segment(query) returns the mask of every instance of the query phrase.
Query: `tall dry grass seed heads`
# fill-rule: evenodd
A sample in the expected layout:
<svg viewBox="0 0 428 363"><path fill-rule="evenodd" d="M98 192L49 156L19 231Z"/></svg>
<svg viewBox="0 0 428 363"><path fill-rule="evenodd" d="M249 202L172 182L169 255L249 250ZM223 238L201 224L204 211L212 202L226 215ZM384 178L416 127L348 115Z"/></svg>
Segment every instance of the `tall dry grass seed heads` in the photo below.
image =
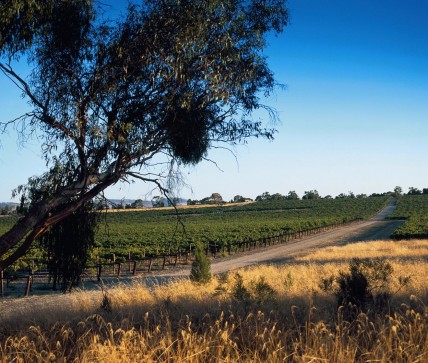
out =
<svg viewBox="0 0 428 363"><path fill-rule="evenodd" d="M142 284L114 288L107 290L111 313L100 308L104 294L100 292L86 292L85 308L64 316L65 299L56 305L52 303L39 306L37 315L28 313L32 298L9 302L21 308L8 311L7 318L0 310L0 362L181 362L424 362L428 362L428 286L426 277L428 273L428 241L409 241L405 242L378 242L349 245L331 250L335 261L329 261L318 252L292 261L283 266L257 266L232 272L203 284L195 283L189 280L177 281L167 285L149 288ZM337 308L337 294L340 278L348 274L351 280L361 273L367 280L366 291L373 297L386 288L374 282L384 281L379 266L383 266L390 295L387 310L357 308L351 320L345 306ZM389 260L365 260L353 261L349 258L367 256L366 248L375 257L380 257L386 247L389 252ZM405 284L399 282L400 277L412 276Z"/></svg>

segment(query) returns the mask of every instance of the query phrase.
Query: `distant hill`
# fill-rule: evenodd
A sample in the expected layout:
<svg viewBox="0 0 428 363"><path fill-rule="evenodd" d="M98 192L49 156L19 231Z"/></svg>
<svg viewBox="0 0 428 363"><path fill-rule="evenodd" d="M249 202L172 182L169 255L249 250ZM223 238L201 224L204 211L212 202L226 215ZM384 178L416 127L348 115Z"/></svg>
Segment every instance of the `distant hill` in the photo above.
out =
<svg viewBox="0 0 428 363"><path fill-rule="evenodd" d="M7 202L0 202L0 207L7 207L7 206L11 207L15 207L19 205L19 203Z"/></svg>
<svg viewBox="0 0 428 363"><path fill-rule="evenodd" d="M135 200L136 199L108 199L109 202L114 205L118 205L122 204L124 206L128 204L132 204ZM147 201L144 201L143 203L145 207L149 207L151 206L151 202Z"/></svg>
<svg viewBox="0 0 428 363"><path fill-rule="evenodd" d="M109 199L108 201L113 205L117 205L121 204L124 206L128 204L132 204L135 200L136 199ZM20 205L18 204L20 203L8 202L0 202L0 208L9 207L15 208ZM179 198L178 203L178 205L186 205L187 203L187 199L181 198ZM152 202L150 201L144 200L143 203L144 207L152 207ZM169 206L168 201L166 201L166 206Z"/></svg>
<svg viewBox="0 0 428 363"><path fill-rule="evenodd" d="M132 204L135 200L136 199L109 199L108 201L115 205L119 205L121 204L124 206L128 204ZM187 203L187 199L181 198L179 198L177 205L186 205ZM143 202L143 206L146 207L152 207L152 202L150 201L144 200ZM166 202L166 206L170 205L169 204L167 200Z"/></svg>

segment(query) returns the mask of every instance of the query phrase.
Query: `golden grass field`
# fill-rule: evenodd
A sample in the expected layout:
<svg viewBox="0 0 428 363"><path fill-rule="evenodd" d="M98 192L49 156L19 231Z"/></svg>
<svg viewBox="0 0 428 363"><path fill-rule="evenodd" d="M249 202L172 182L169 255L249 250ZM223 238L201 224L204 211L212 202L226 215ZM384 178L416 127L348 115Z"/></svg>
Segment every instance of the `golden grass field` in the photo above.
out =
<svg viewBox="0 0 428 363"><path fill-rule="evenodd" d="M184 280L149 288L140 282L103 291L87 292L82 291L67 295L29 298L2 302L0 314L0 362L256 362L428 362L428 240L363 242L340 247L329 247L307 255L298 257L285 265L254 266L214 278L208 285L200 285ZM348 270L350 259L355 258L385 258L394 268L388 285L392 297L381 311L370 310L356 314L353 320L344 319L344 308L338 308L334 292L321 287L321 280ZM398 282L406 277L411 277L405 285Z"/></svg>

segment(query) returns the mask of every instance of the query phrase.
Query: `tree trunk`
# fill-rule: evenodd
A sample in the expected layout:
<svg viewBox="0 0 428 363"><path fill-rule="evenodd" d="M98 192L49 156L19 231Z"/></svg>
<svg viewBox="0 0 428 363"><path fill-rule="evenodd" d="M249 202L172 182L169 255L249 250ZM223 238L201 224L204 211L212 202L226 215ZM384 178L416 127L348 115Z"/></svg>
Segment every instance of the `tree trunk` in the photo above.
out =
<svg viewBox="0 0 428 363"><path fill-rule="evenodd" d="M0 236L0 258L11 249L15 247L25 238L25 239L15 252L0 262L0 270L7 268L26 253L34 240L40 236L51 226L64 219L71 214L87 201L91 200L102 191L111 185L118 181L119 177L115 174L104 177L106 178L84 194L78 195L83 192L81 188L71 187L67 187L47 200L38 203L32 207L25 217L21 219L7 232ZM71 198L78 196L76 200L69 202Z"/></svg>

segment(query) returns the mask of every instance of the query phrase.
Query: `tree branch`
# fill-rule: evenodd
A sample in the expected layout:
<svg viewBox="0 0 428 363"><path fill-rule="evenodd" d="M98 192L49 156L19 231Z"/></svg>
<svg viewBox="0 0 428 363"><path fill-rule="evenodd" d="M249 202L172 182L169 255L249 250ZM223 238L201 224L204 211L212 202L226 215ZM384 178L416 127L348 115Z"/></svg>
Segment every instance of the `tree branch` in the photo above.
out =
<svg viewBox="0 0 428 363"><path fill-rule="evenodd" d="M46 231L47 227L39 226L32 231L25 239L23 243L9 256L5 259L0 262L0 271L5 269L14 263L26 253L35 239L42 235Z"/></svg>

